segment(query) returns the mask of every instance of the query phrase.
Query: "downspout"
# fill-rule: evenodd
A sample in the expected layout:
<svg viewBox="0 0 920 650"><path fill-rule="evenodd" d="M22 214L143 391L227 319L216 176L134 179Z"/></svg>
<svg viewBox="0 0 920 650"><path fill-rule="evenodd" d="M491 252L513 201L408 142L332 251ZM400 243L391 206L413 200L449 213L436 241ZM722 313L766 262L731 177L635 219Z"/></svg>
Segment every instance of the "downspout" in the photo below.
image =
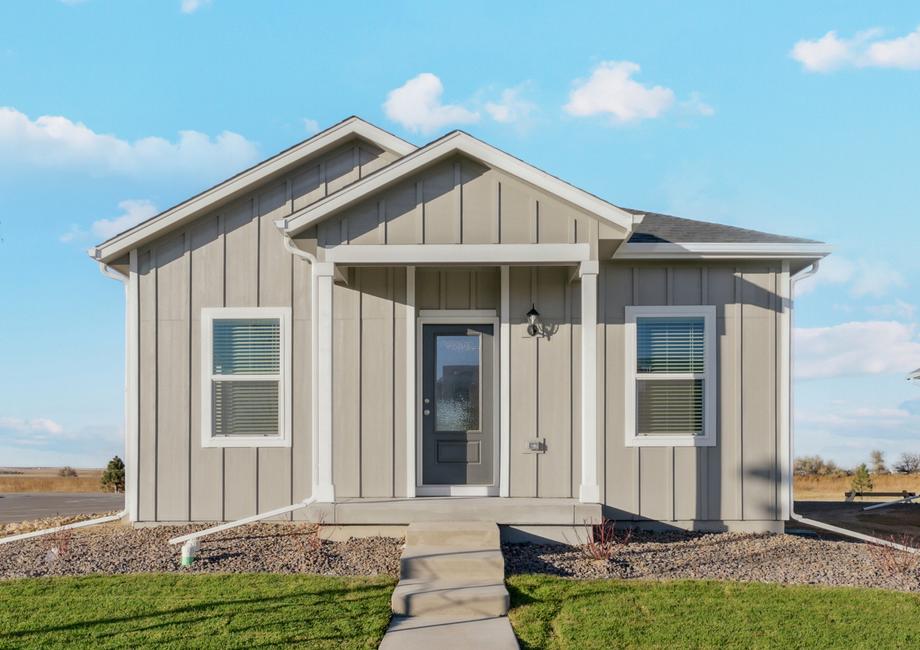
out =
<svg viewBox="0 0 920 650"><path fill-rule="evenodd" d="M792 383L794 359L794 345L793 328L794 311L793 306L796 283L816 274L819 268L820 261L815 261L811 266L798 273L790 278L789 308L790 312L789 325L789 356L787 364L789 374L790 406L788 416L788 428L790 440L789 447L789 501L788 505L791 519L808 526L872 544L889 547L902 551L916 554L920 554L920 549L907 546L894 542L843 528L805 517L796 513L794 509L793 481L794 437L794 416Z"/></svg>

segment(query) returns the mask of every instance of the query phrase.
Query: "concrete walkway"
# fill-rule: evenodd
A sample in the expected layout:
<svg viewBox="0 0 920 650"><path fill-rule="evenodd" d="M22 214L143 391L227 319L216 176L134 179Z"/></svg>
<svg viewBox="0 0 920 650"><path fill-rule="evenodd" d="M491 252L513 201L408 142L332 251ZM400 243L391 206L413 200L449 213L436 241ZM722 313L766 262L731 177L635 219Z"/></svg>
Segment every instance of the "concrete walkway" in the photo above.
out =
<svg viewBox="0 0 920 650"><path fill-rule="evenodd" d="M519 648L507 616L510 598L504 584L504 560L501 552L498 525L487 522L425 522L411 524L407 530L406 545L400 561L400 580L390 600L394 617L380 647L384 650L405 649L445 650L467 648L482 650Z"/></svg>

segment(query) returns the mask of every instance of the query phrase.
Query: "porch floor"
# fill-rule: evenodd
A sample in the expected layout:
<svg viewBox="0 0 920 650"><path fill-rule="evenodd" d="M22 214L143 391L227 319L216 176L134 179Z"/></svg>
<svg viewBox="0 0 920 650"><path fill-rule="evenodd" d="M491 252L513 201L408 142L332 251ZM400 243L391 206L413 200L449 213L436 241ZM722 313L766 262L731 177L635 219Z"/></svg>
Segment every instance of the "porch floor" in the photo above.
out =
<svg viewBox="0 0 920 650"><path fill-rule="evenodd" d="M310 520L325 524L344 525L405 525L422 522L467 521L484 521L513 526L580 526L601 522L601 505L582 503L574 498L511 498L489 497L417 497L413 498L341 498L336 503L314 504L307 510Z"/></svg>

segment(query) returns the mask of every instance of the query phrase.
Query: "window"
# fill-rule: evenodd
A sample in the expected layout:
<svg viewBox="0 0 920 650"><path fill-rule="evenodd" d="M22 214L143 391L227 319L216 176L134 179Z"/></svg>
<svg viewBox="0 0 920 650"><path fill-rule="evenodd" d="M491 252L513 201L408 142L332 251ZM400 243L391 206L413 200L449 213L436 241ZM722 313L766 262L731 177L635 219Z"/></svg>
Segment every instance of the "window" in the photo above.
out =
<svg viewBox="0 0 920 650"><path fill-rule="evenodd" d="M286 308L207 308L202 310L201 327L201 359L202 445L206 447L267 447L290 446L290 310Z"/></svg>
<svg viewBox="0 0 920 650"><path fill-rule="evenodd" d="M663 306L659 307L626 307L626 387L625 418L627 446L711 446L715 444L716 353L715 344L715 306Z"/></svg>

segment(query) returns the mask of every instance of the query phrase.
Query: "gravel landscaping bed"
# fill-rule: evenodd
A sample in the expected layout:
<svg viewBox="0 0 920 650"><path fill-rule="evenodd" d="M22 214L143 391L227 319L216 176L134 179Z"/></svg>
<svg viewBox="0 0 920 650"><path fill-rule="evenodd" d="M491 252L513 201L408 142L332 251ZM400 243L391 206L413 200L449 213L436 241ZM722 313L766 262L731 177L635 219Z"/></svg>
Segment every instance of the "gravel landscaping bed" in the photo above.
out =
<svg viewBox="0 0 920 650"><path fill-rule="evenodd" d="M596 561L581 547L563 545L503 544L507 574L546 573L578 579L614 578L656 580L699 579L796 584L872 587L903 591L920 591L920 556L854 542L824 540L790 535L723 533L635 533L627 544L613 544L610 560Z"/></svg>
<svg viewBox="0 0 920 650"><path fill-rule="evenodd" d="M303 573L342 576L397 575L403 539L376 537L334 542L319 539L313 525L275 524L261 523L224 532L204 539L195 563L190 569L180 567L180 546L168 545L168 539L203 528L203 526L164 526L135 529L121 525L110 524L58 533L43 537L0 545L0 579L46 576L159 572L199 573L203 572L248 573L252 572Z"/></svg>

